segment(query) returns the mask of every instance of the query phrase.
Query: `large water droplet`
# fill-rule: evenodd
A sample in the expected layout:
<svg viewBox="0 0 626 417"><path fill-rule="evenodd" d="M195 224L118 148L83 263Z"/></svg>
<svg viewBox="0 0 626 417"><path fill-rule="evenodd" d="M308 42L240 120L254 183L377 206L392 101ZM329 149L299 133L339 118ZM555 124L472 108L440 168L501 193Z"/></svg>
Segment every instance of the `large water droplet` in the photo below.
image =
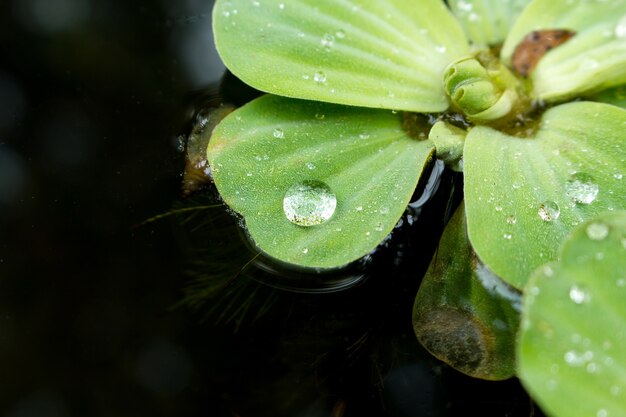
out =
<svg viewBox="0 0 626 417"><path fill-rule="evenodd" d="M609 232L609 228L606 224L602 223L597 223L595 222L588 225L586 229L586 233L589 238L593 240L602 240L608 236Z"/></svg>
<svg viewBox="0 0 626 417"><path fill-rule="evenodd" d="M320 181L308 180L294 185L288 189L283 200L283 209L285 214L289 221L300 226L313 226L321 224L329 220L335 212L337 202L336 197L328 185Z"/></svg>
<svg viewBox="0 0 626 417"><path fill-rule="evenodd" d="M593 202L598 194L599 188L591 175L584 173L575 173L567 180L565 188L566 193L575 203L588 204Z"/></svg>
<svg viewBox="0 0 626 417"><path fill-rule="evenodd" d="M557 203L551 201L547 201L539 205L538 214L541 219L547 222L553 221L559 218L560 214L560 209Z"/></svg>

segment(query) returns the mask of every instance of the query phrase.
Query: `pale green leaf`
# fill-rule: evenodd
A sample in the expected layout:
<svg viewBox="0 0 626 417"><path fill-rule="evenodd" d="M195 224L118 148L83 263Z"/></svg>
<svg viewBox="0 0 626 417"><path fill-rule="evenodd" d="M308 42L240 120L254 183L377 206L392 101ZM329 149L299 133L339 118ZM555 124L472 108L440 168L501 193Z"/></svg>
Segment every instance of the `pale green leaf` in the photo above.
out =
<svg viewBox="0 0 626 417"><path fill-rule="evenodd" d="M466 230L465 211L461 205L449 222L439 243L438 249L420 286L413 309L413 325L416 336L427 350L456 369L473 377L491 380L507 379L515 374L515 340L519 322L519 312L521 305L521 294L492 273L476 256L469 243Z"/></svg>
<svg viewBox="0 0 626 417"><path fill-rule="evenodd" d="M542 266L533 275L525 289L523 315L518 349L519 375L524 385L546 413L551 416L576 417L605 417L626 416L626 211L604 214L581 225L565 241L560 255L561 261Z"/></svg>
<svg viewBox="0 0 626 417"><path fill-rule="evenodd" d="M441 81L444 68L453 60L467 53L468 47L462 28L442 2L437 0L424 0L417 3L408 0L368 1L360 2L344 0L217 0L213 14L213 23L216 45L222 59L231 71L245 82L258 89L280 95L343 104L424 112L444 111L449 105Z"/></svg>
<svg viewBox="0 0 626 417"><path fill-rule="evenodd" d="M626 110L602 103L576 102L555 107L544 114L537 131L531 137L523 138L508 135L488 127L474 127L466 137L464 152L465 195L469 237L476 252L486 265L505 280L518 288L522 287L533 270L540 265L555 258L561 240L576 225L600 212L626 207L626 143L623 138L626 125Z"/></svg>
<svg viewBox="0 0 626 417"><path fill-rule="evenodd" d="M565 29L575 32L574 36L563 44L548 51L539 62L530 75L533 85L533 94L538 98L552 101L568 99L589 92L626 83L626 0L583 0L579 1L553 0L534 0L524 11L512 29L503 46L502 59L509 64L515 48L524 37L534 30Z"/></svg>
<svg viewBox="0 0 626 417"><path fill-rule="evenodd" d="M530 0L452 0L448 2L453 12L460 22L465 30L470 41L479 46L497 45L503 42L518 16Z"/></svg>
<svg viewBox="0 0 626 417"><path fill-rule="evenodd" d="M284 98L269 95L257 99L227 116L217 127L209 143L208 157L216 185L224 201L235 211L242 215L250 235L260 249L272 257L289 263L310 267L330 268L345 265L369 253L390 233L406 208L422 170L432 157L432 142L413 139L402 129L403 115L391 111L359 108ZM288 220L284 205L285 196L293 186L312 181L323 182L336 198L336 207L329 220L313 226L302 226ZM318 219L311 215L305 216L305 222L315 223ZM314 207L329 207L312 202ZM329 216L317 211L323 219ZM305 200L314 199L309 195Z"/></svg>

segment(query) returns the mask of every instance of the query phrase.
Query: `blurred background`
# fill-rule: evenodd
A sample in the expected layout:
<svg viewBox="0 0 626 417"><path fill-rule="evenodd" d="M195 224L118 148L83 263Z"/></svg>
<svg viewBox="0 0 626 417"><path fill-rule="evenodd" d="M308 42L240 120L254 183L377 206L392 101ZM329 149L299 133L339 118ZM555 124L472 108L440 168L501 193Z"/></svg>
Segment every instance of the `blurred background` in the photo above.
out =
<svg viewBox="0 0 626 417"><path fill-rule="evenodd" d="M253 270L242 273L251 255L233 219L223 210L190 217L173 216L141 225L151 217L191 203L181 199L181 176L184 166L183 142L199 109L219 103L218 91L231 102L251 94L230 77L225 91L224 69L213 47L210 0L3 0L0 8L0 416L13 417L120 416L343 416L374 415L415 416L465 415L532 416L531 402L516 381L492 383L465 378L423 352L411 331L410 310L419 279L434 249L443 222L435 222L429 238L413 227L401 230L380 256L362 265L369 279L348 291L288 292L255 280ZM458 187L458 180L444 172L442 202ZM397 266L408 247L425 252L409 266ZM224 294L203 295L213 276L223 280ZM216 201L211 192L197 201ZM205 217L221 218L219 227ZM224 257L226 253L241 253L241 258ZM396 273L390 275L387 266L394 264Z"/></svg>

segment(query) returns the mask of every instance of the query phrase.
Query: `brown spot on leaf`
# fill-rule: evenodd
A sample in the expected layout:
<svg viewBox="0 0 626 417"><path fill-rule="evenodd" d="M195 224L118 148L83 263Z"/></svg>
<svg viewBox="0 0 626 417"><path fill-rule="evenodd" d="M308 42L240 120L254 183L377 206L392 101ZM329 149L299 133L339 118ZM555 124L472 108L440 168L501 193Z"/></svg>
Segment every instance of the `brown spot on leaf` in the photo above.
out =
<svg viewBox="0 0 626 417"><path fill-rule="evenodd" d="M426 311L414 318L414 330L417 337L422 344L430 353L464 373L471 375L480 374L489 358L490 340L491 334L467 312L453 309L444 308Z"/></svg>
<svg viewBox="0 0 626 417"><path fill-rule="evenodd" d="M575 32L564 29L551 29L549 30L540 30L529 33L516 47L512 56L512 66L515 71L525 77L532 71L542 57L550 50L564 43L574 36Z"/></svg>

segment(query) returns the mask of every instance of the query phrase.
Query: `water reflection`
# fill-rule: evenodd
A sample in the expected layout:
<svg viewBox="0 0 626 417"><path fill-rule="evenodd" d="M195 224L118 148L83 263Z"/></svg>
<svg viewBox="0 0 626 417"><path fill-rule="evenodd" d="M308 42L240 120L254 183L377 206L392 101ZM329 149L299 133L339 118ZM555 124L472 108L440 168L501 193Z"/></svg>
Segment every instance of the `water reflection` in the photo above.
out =
<svg viewBox="0 0 626 417"><path fill-rule="evenodd" d="M27 102L21 87L17 81L11 75L0 70L0 132L8 131L16 125L22 118Z"/></svg>
<svg viewBox="0 0 626 417"><path fill-rule="evenodd" d="M2 209L8 207L17 206L19 202L23 197L27 180L27 171L23 159L17 153L7 146L0 145L0 214L2 214Z"/></svg>
<svg viewBox="0 0 626 417"><path fill-rule="evenodd" d="M71 30L83 23L90 17L91 11L91 2L82 0L15 0L13 3L15 18L29 29L38 32L58 32Z"/></svg>
<svg viewBox="0 0 626 417"><path fill-rule="evenodd" d="M215 48L212 30L211 16L214 0L187 0L180 2L165 2L169 12L171 25L170 47L177 56L187 77L193 88L199 88L217 82L223 74L225 68L222 63Z"/></svg>

